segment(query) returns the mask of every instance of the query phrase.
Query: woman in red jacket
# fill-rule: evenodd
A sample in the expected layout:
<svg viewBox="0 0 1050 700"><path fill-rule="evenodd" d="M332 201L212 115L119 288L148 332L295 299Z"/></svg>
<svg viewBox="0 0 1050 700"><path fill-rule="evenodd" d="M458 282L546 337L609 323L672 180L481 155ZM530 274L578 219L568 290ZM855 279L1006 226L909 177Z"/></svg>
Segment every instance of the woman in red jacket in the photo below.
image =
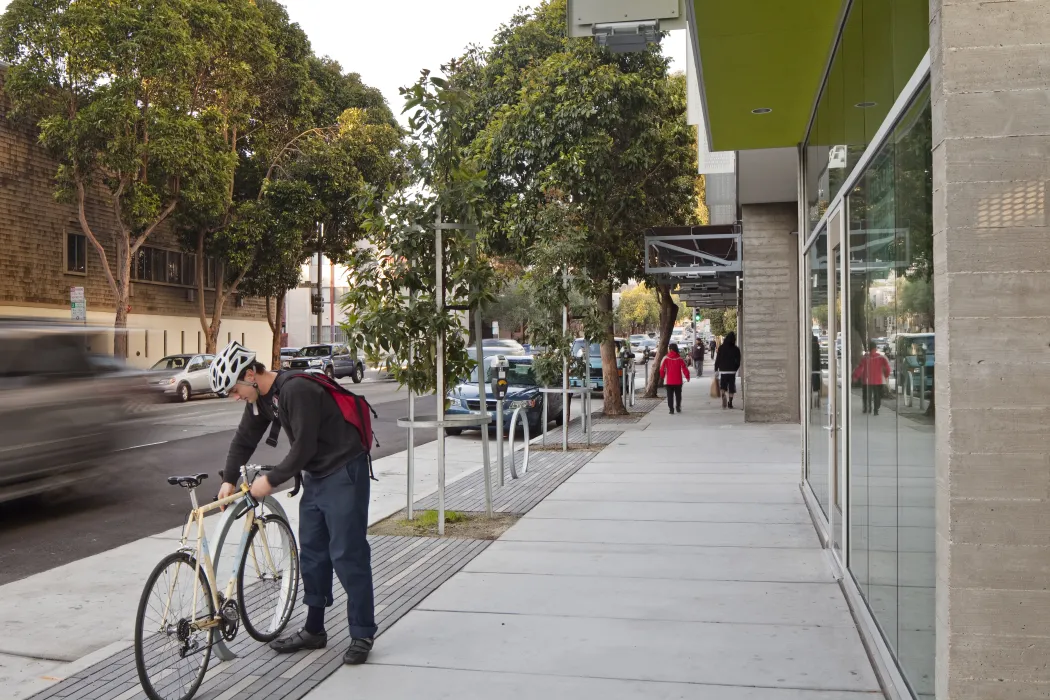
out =
<svg viewBox="0 0 1050 700"><path fill-rule="evenodd" d="M676 410L680 413L681 409L683 376L685 381L690 381L690 374L685 362L679 354L679 348L675 342L669 345L669 351L660 366L660 375L664 380L670 414L674 414Z"/></svg>
<svg viewBox="0 0 1050 700"><path fill-rule="evenodd" d="M863 413L871 412L876 417L879 413L885 380L890 376L891 370L890 365L886 357L878 352L876 342L869 342L869 352L862 356L859 364L853 374L853 381L861 380L863 395Z"/></svg>

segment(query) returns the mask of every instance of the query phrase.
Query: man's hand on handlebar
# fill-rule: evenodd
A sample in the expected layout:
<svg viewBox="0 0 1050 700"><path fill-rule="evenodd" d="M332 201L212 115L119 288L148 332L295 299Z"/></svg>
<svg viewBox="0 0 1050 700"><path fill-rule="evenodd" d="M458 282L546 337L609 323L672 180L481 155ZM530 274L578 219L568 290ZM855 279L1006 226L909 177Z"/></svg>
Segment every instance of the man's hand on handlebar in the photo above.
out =
<svg viewBox="0 0 1050 700"><path fill-rule="evenodd" d="M228 482L224 482L220 487L217 498L220 500L232 496L237 490L237 485ZM220 509L225 510L225 505Z"/></svg>
<svg viewBox="0 0 1050 700"><path fill-rule="evenodd" d="M265 475L260 475L253 480L250 491L252 497L258 501L261 501L273 493L273 488L267 476Z"/></svg>

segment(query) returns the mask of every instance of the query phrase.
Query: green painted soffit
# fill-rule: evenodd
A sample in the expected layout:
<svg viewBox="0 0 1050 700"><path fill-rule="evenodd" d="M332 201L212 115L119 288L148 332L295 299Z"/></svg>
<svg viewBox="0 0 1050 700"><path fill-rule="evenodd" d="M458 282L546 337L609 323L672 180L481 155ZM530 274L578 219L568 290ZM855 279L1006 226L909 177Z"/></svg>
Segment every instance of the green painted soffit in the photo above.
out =
<svg viewBox="0 0 1050 700"><path fill-rule="evenodd" d="M802 141L830 51L842 2L838 0L693 0L707 114L714 152L794 146ZM751 111L757 108L772 108L771 114L754 115Z"/></svg>

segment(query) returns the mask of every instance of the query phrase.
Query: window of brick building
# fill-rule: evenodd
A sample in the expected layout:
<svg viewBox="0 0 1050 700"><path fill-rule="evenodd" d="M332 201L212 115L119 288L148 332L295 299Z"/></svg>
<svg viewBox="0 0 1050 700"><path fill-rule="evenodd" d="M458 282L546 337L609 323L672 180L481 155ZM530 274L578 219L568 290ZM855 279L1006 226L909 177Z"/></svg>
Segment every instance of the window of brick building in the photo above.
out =
<svg viewBox="0 0 1050 700"><path fill-rule="evenodd" d="M66 244L66 272L72 274L86 274L86 237L82 234L68 233Z"/></svg>

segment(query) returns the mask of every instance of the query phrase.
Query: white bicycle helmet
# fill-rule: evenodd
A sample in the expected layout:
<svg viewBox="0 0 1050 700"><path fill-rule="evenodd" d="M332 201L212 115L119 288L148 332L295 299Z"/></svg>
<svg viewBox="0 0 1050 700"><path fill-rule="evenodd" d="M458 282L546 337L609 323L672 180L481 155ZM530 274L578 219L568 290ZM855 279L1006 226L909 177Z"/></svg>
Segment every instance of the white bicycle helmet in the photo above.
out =
<svg viewBox="0 0 1050 700"><path fill-rule="evenodd" d="M210 381L212 390L216 393L224 394L229 393L244 370L255 361L256 353L249 350L235 340L225 347L215 358L210 367Z"/></svg>

